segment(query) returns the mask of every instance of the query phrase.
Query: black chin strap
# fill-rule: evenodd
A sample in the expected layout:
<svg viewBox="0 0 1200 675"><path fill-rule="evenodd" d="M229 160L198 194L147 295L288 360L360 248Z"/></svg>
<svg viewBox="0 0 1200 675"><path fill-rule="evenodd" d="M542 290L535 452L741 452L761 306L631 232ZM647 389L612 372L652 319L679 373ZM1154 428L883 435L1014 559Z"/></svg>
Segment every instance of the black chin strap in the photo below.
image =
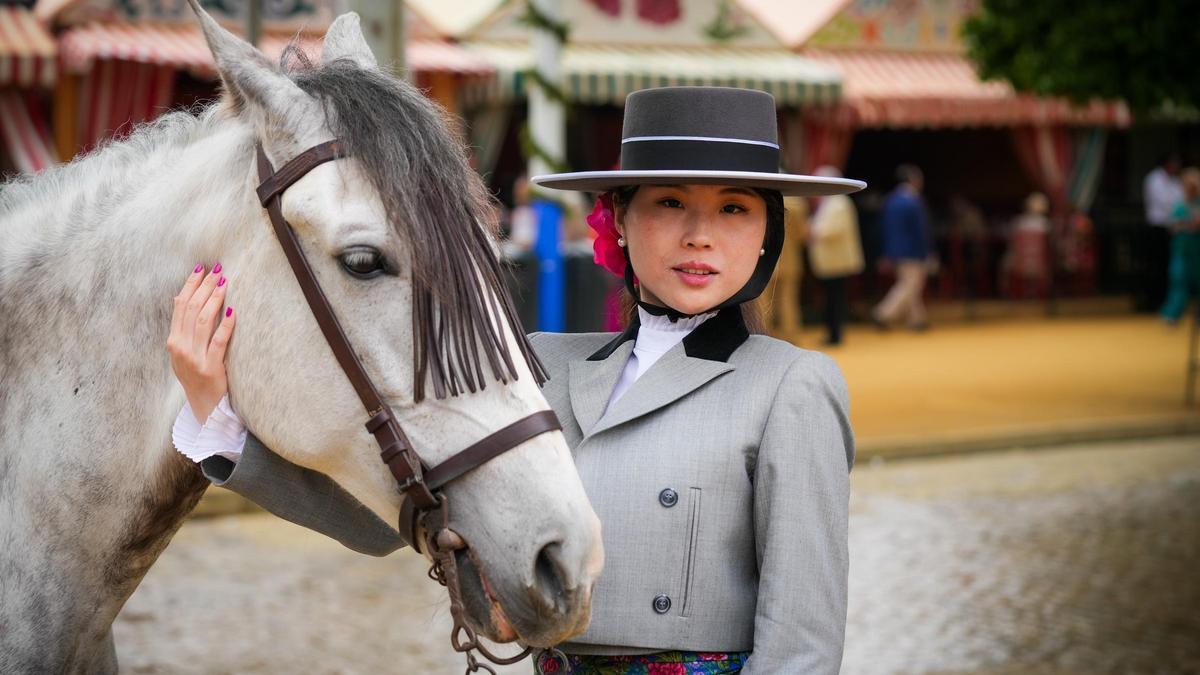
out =
<svg viewBox="0 0 1200 675"><path fill-rule="evenodd" d="M692 314L684 314L670 307L666 307L652 304L639 300L637 302L638 307L644 310L649 314L656 316L666 316L673 324L679 320L685 318L691 318L697 315Z"/></svg>

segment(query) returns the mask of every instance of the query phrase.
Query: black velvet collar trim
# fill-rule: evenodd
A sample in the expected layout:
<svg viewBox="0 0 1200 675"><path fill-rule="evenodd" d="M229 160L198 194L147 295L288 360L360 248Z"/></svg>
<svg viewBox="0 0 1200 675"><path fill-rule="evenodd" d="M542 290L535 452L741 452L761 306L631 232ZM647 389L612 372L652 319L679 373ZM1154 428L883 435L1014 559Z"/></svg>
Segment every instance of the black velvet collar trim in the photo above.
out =
<svg viewBox="0 0 1200 675"><path fill-rule="evenodd" d="M704 322L683 339L686 354L691 357L720 362L728 362L729 357L749 338L750 333L743 319L741 306L732 306L721 310L717 316Z"/></svg>
<svg viewBox="0 0 1200 675"><path fill-rule="evenodd" d="M696 328L683 339L686 356L725 363L730 357L748 338L750 334L743 319L740 305L723 309L714 317L706 321ZM588 361L599 361L607 359L625 342L636 338L640 325L640 320L636 315L625 330L625 331L587 358Z"/></svg>
<svg viewBox="0 0 1200 675"><path fill-rule="evenodd" d="M591 361L599 361L607 359L610 356L625 342L635 339L640 327L640 317L635 314L631 321L623 332L596 352L589 356L586 360Z"/></svg>

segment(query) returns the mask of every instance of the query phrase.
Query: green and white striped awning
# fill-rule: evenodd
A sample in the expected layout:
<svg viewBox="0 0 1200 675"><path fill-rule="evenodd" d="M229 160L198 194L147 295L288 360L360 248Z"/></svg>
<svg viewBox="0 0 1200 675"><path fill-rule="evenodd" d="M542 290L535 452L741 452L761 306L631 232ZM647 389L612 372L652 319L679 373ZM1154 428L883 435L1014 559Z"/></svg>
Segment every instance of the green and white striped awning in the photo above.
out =
<svg viewBox="0 0 1200 675"><path fill-rule="evenodd" d="M836 70L785 50L718 47L703 48L585 45L567 45L563 52L561 84L570 101L598 105L607 104L622 105L628 92L651 87L687 85L730 86L758 89L771 93L780 107L827 104L837 100L841 93L841 76ZM466 85L462 91L462 102L465 107L524 98L529 77L525 73L533 66L533 53L528 43L464 42L461 46L493 64L496 69L496 77Z"/></svg>

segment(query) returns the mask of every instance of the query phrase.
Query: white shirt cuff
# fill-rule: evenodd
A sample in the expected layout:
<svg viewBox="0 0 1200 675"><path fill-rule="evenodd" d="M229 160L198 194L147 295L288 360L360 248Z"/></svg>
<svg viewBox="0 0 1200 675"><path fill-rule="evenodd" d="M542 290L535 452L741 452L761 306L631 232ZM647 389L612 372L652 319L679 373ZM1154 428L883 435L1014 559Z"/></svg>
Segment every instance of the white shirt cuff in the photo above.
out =
<svg viewBox="0 0 1200 675"><path fill-rule="evenodd" d="M226 394L202 426L197 421L189 403L185 403L176 420L172 434L174 444L177 450L196 463L213 456L219 455L235 462L239 459L243 451L247 436L246 426L230 405Z"/></svg>

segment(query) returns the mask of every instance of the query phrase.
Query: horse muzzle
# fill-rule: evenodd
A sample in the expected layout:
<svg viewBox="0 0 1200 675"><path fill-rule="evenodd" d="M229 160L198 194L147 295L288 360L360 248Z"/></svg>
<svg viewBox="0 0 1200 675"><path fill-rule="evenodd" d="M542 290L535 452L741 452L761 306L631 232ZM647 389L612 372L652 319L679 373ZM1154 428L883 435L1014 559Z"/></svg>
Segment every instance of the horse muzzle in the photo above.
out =
<svg viewBox="0 0 1200 675"><path fill-rule="evenodd" d="M571 581L579 575L571 575L563 559L561 545L555 541L541 547L534 562L532 581L504 587L492 583L483 563L462 536L446 525L435 533L424 535L426 555L434 562L429 575L447 587L456 624L455 633L466 627L469 642L474 642L473 633L499 643L518 641L530 647L551 646L583 631L590 621L591 581L582 586Z"/></svg>

